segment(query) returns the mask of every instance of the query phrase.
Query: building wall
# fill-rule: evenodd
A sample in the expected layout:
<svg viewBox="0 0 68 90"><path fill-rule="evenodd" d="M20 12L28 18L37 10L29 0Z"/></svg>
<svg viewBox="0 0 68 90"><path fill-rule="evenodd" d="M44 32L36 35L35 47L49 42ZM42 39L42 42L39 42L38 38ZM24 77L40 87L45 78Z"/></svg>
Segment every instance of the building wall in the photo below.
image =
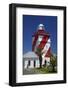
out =
<svg viewBox="0 0 68 90"><path fill-rule="evenodd" d="M44 65L45 63L45 59L46 61L46 63L47 66L50 65L50 57L44 57L42 61L42 65Z"/></svg>
<svg viewBox="0 0 68 90"><path fill-rule="evenodd" d="M37 68L39 67L39 60L32 60L31 59L29 60L26 59L24 61L24 69L31 68ZM35 61L35 67L34 66L34 61ZM29 62L30 61L30 66L29 64L28 66Z"/></svg>

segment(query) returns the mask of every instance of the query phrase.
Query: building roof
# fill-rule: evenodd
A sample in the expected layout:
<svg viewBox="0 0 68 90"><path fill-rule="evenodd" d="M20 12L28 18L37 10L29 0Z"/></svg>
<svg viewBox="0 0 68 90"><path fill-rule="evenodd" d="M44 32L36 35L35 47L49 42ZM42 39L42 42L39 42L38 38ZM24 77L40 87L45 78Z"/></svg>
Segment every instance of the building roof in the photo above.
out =
<svg viewBox="0 0 68 90"><path fill-rule="evenodd" d="M45 30L45 28L43 24L39 24L38 27L39 30Z"/></svg>
<svg viewBox="0 0 68 90"><path fill-rule="evenodd" d="M33 58L38 59L38 57L34 52L30 51L23 55L24 58Z"/></svg>
<svg viewBox="0 0 68 90"><path fill-rule="evenodd" d="M49 33L45 31L45 28L43 24L39 24L37 30L32 36L39 35L43 35L50 36L50 34Z"/></svg>

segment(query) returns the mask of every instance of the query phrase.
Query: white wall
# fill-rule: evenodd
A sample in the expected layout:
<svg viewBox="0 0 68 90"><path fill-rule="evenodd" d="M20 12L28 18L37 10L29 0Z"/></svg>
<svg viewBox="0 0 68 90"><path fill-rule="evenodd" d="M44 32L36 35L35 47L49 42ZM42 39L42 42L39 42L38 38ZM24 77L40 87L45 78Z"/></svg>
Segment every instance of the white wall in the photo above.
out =
<svg viewBox="0 0 68 90"><path fill-rule="evenodd" d="M8 67L9 63L9 56L8 58L9 54L8 56L9 52L8 53L9 48L8 50L9 44L8 46L9 41L8 43L9 37L9 11L8 13L9 10L8 5L9 7L9 3L27 3L32 4L30 3L34 4L38 4L49 5L58 5L63 6L64 5L68 7L68 0L0 0L0 90L16 90L14 89L19 90L37 90L35 89L42 90L40 89L45 90L45 89L48 90L59 90L57 89L62 90L67 90L68 88L68 83L66 84L61 84L53 85L49 85L35 86L20 87L13 87L15 88L8 86L8 76L9 78L8 74L9 66ZM68 11L67 9L67 13L68 15ZM68 22L68 19L67 20ZM68 31L67 32L68 34ZM67 63L68 65L68 62ZM67 67L68 69L68 66Z"/></svg>

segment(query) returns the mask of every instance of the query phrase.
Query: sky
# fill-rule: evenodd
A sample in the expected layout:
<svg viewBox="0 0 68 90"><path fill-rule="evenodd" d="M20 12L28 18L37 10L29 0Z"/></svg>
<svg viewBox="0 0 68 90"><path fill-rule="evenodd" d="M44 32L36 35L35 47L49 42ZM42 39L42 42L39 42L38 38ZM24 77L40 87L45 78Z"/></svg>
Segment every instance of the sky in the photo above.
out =
<svg viewBox="0 0 68 90"><path fill-rule="evenodd" d="M37 28L39 24L43 24L45 28L45 31L49 33L50 33L51 43L51 51L55 54L57 54L57 16L43 16L29 15L23 15L22 18L23 30L22 28L23 32L23 49L24 53L29 52L27 51L32 51L32 37L33 33L37 31Z"/></svg>

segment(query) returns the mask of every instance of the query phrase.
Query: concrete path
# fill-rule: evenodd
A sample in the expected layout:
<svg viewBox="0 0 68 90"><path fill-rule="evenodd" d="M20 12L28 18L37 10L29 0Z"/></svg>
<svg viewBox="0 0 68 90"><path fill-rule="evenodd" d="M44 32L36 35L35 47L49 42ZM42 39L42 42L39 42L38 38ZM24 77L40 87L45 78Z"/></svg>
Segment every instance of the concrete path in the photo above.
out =
<svg viewBox="0 0 68 90"><path fill-rule="evenodd" d="M41 73L37 71L39 70L31 69L25 69L24 71L24 75L33 74L39 74Z"/></svg>

